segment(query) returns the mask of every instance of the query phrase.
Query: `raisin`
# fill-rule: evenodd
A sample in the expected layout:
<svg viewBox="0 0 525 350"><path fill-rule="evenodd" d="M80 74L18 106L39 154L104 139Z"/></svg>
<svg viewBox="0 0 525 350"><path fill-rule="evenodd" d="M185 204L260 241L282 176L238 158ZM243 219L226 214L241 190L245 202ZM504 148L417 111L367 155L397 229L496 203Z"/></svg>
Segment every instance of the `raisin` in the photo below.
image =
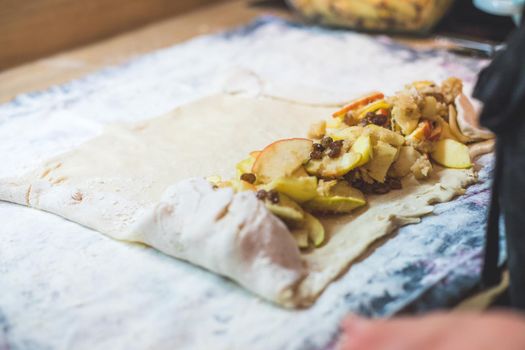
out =
<svg viewBox="0 0 525 350"><path fill-rule="evenodd" d="M321 141L321 145L325 148L329 147L330 143L331 145L333 141L334 140L330 137L325 136Z"/></svg>
<svg viewBox="0 0 525 350"><path fill-rule="evenodd" d="M279 203L280 197L279 199L279 194L278 192L274 190L270 190L268 193L268 197L271 203L275 204Z"/></svg>
<svg viewBox="0 0 525 350"><path fill-rule="evenodd" d="M359 179L352 182L352 186L360 190L361 191L365 194L373 193L373 185L366 182L360 179Z"/></svg>
<svg viewBox="0 0 525 350"><path fill-rule="evenodd" d="M256 176L252 173L243 173L240 177L241 180L247 182L251 184L255 183L256 179Z"/></svg>
<svg viewBox="0 0 525 350"><path fill-rule="evenodd" d="M369 118L369 119L371 123L376 125L381 126L385 124L387 120L387 116L379 114L376 114Z"/></svg>
<svg viewBox="0 0 525 350"><path fill-rule="evenodd" d="M340 140L332 142L329 146L330 149L341 149L343 145L343 140Z"/></svg>
<svg viewBox="0 0 525 350"><path fill-rule="evenodd" d="M376 194L385 194L389 192L390 190L390 188L388 184L386 183L374 183L372 186L372 192Z"/></svg>
<svg viewBox="0 0 525 350"><path fill-rule="evenodd" d="M361 119L358 124L359 126L363 126L363 127L369 124L369 122L367 118L366 117L362 119Z"/></svg>
<svg viewBox="0 0 525 350"><path fill-rule="evenodd" d="M349 172L342 176L347 182L351 184L354 180L358 180L360 179L356 178L356 172L353 170L352 170Z"/></svg>
<svg viewBox="0 0 525 350"><path fill-rule="evenodd" d="M402 189L402 185L401 181L397 178L388 178L387 180L388 186L389 184L390 189L395 190L397 190Z"/></svg>
<svg viewBox="0 0 525 350"><path fill-rule="evenodd" d="M331 158L335 158L339 157L339 156L341 152L341 148L333 148L328 152L328 156Z"/></svg>
<svg viewBox="0 0 525 350"><path fill-rule="evenodd" d="M360 190L363 190L365 187L365 182L361 179L355 179L350 182L352 186Z"/></svg>
<svg viewBox="0 0 525 350"><path fill-rule="evenodd" d="M266 190L262 189L260 190L256 193L256 197L261 200L263 200L267 197L267 193L268 194Z"/></svg>
<svg viewBox="0 0 525 350"><path fill-rule="evenodd" d="M313 146L313 151L318 151L323 152L325 149L325 147L319 143L314 143Z"/></svg>
<svg viewBox="0 0 525 350"><path fill-rule="evenodd" d="M319 151L315 150L310 153L310 158L315 160L317 159L321 159L323 155L321 151Z"/></svg>

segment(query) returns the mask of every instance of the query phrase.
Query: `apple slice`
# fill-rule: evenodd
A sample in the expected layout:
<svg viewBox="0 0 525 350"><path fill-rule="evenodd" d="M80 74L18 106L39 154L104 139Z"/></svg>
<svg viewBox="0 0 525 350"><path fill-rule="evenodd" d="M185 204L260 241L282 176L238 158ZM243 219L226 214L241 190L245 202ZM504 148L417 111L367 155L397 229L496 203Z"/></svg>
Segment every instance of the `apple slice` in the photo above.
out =
<svg viewBox="0 0 525 350"><path fill-rule="evenodd" d="M442 129L440 136L440 139L452 139L458 141L459 141L453 134L451 130L450 126L445 120L441 119L439 119L439 123Z"/></svg>
<svg viewBox="0 0 525 350"><path fill-rule="evenodd" d="M365 205L366 201L363 193L347 184L346 182L339 181L333 186L331 186L328 193L320 193L318 196L304 204L305 208L314 212L327 213L348 213L359 207Z"/></svg>
<svg viewBox="0 0 525 350"><path fill-rule="evenodd" d="M380 92L375 91L367 94L356 99L352 101L339 110L331 115L335 118L343 118L349 111L357 109L377 100L384 98L384 94Z"/></svg>
<svg viewBox="0 0 525 350"><path fill-rule="evenodd" d="M250 156L236 164L237 176L238 179L242 174L248 173L251 173L253 165L256 159L254 157Z"/></svg>
<svg viewBox="0 0 525 350"><path fill-rule="evenodd" d="M361 158L359 162L356 167L361 166L365 164L371 159L373 155L373 151L371 139L369 135L360 135L351 147L351 151L360 154Z"/></svg>
<svg viewBox="0 0 525 350"><path fill-rule="evenodd" d="M405 142L405 138L401 135L393 131L373 124L370 124L365 127L370 133L371 139L373 144L377 144L377 141L382 141L387 143L395 147L401 146Z"/></svg>
<svg viewBox="0 0 525 350"><path fill-rule="evenodd" d="M304 248L308 248L309 245L308 240L309 237L307 229L303 228L299 229L298 229L291 231L293 237L294 237L299 248L304 249Z"/></svg>
<svg viewBox="0 0 525 350"><path fill-rule="evenodd" d="M388 111L391 107L391 106L388 102L383 99L378 99L380 100L374 101L374 102L364 106L357 111L356 113L356 117L355 119L359 121L360 120L364 118L369 112L375 112L379 110L384 109Z"/></svg>
<svg viewBox="0 0 525 350"><path fill-rule="evenodd" d="M426 120L421 122L420 122L416 128L405 138L410 141L420 142L429 139L431 135L432 131L432 127L430 121Z"/></svg>
<svg viewBox="0 0 525 350"><path fill-rule="evenodd" d="M352 143L363 133L364 128L361 126L351 126L343 129L331 130L332 131L326 135L329 136L335 141L342 140L346 140Z"/></svg>
<svg viewBox="0 0 525 350"><path fill-rule="evenodd" d="M333 119L330 119L326 121L325 133L328 134L333 131L336 130L338 130L342 128L348 127L348 125L346 123L345 124L341 118L337 118Z"/></svg>
<svg viewBox="0 0 525 350"><path fill-rule="evenodd" d="M472 165L469 153L469 150L467 146L459 142L452 139L442 139L435 144L434 150L431 154L432 159L438 163L446 167L450 168L454 168L461 169L470 168Z"/></svg>
<svg viewBox="0 0 525 350"><path fill-rule="evenodd" d="M349 213L353 211L353 210L366 204L366 201L354 198L349 197L337 196L331 196L323 197L319 196L310 201L305 204L305 208L314 212L323 213L335 213L333 214Z"/></svg>
<svg viewBox="0 0 525 350"><path fill-rule="evenodd" d="M304 167L305 166L301 166L291 174L291 177L295 178L302 177L306 177L310 175L306 172L306 171Z"/></svg>
<svg viewBox="0 0 525 350"><path fill-rule="evenodd" d="M252 167L252 171L260 182L266 183L276 178L289 176L301 166L308 161L312 149L313 141L305 138L294 138L290 139L284 139L276 141L264 148L258 156Z"/></svg>
<svg viewBox="0 0 525 350"><path fill-rule="evenodd" d="M421 157L421 153L412 146L402 146L399 151L398 159L393 163L392 168L393 172L396 177L403 177L410 173L411 168L416 161Z"/></svg>
<svg viewBox="0 0 525 350"><path fill-rule="evenodd" d="M391 112L392 119L403 135L409 135L417 126L419 122L421 115L418 105L415 99L411 94L405 92L395 95L395 100Z"/></svg>
<svg viewBox="0 0 525 350"><path fill-rule="evenodd" d="M441 125L442 124L438 124L434 127L433 127L429 137L429 140L434 142L440 139L443 129Z"/></svg>
<svg viewBox="0 0 525 350"><path fill-rule="evenodd" d="M374 158L363 167L367 170L369 176L375 180L379 182L384 183L386 175L390 167L396 158L398 151L398 149L387 143L379 140L373 149Z"/></svg>
<svg viewBox="0 0 525 350"><path fill-rule="evenodd" d="M291 232L296 241L298 246L302 249L309 248L310 244L308 243L311 241L315 247L319 247L324 243L325 239L325 230L322 224L316 217L312 215L305 211L305 218L303 226L299 228L292 230Z"/></svg>
<svg viewBox="0 0 525 350"><path fill-rule="evenodd" d="M279 196L279 203L273 203L267 200L265 203L266 207L275 215L282 219L288 226L295 227L301 227L304 223L305 217L305 213L303 209L296 203L288 197L280 193Z"/></svg>
<svg viewBox="0 0 525 350"><path fill-rule="evenodd" d="M255 159L258 157L261 152L262 151L253 151L248 154Z"/></svg>
<svg viewBox="0 0 525 350"><path fill-rule="evenodd" d="M406 138L407 141L414 141L419 142L427 140L433 141L437 141L441 136L443 132L443 127L441 123L436 123L438 124L434 127L431 121L425 120L418 124L417 128L409 135ZM442 121L445 123L447 122Z"/></svg>
<svg viewBox="0 0 525 350"><path fill-rule="evenodd" d="M471 141L469 137L465 136L461 131L457 122L457 112L453 105L449 105L449 122L450 130L455 139L463 143L467 143Z"/></svg>
<svg viewBox="0 0 525 350"><path fill-rule="evenodd" d="M284 194L300 204L311 199L317 195L317 186L318 182L316 176L302 176L300 177L284 177L276 178L266 185L260 187L268 191L272 189Z"/></svg>
<svg viewBox="0 0 525 350"><path fill-rule="evenodd" d="M321 196L329 196L331 193L331 189L339 182L336 180L325 180L321 179L318 183L317 193Z"/></svg>
<svg viewBox="0 0 525 350"><path fill-rule="evenodd" d="M306 165L306 170L309 174L327 178L332 178L339 177L344 175L353 169L357 167L361 159L361 154L350 151L337 158L330 158L326 156L319 160L310 160Z"/></svg>
<svg viewBox="0 0 525 350"><path fill-rule="evenodd" d="M325 230L321 222L314 216L306 212L305 213L305 221L304 225L307 231L309 238L317 248L322 245L325 240Z"/></svg>

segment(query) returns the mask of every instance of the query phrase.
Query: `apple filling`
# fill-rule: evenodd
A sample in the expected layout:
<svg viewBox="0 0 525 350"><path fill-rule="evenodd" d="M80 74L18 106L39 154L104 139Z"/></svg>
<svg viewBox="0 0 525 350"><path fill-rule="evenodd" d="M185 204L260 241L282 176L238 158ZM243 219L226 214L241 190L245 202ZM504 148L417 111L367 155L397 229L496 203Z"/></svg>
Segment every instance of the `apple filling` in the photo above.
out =
<svg viewBox="0 0 525 350"><path fill-rule="evenodd" d="M367 204L366 195L380 195L402 188L402 179L409 175L421 181L431 175L435 163L448 168L466 169L472 166L468 147L464 144L470 139L463 135L457 126L457 107L455 103L463 88L460 79L450 78L439 85L429 81L414 82L392 96L386 97L381 92L373 92L350 102L334 113L330 119L316 123L310 129L309 138L294 138L277 140L260 151L254 151L236 166L236 178L224 182L219 177L210 177L209 181L217 187L231 187L236 191L253 191L272 213L285 223L301 249L314 249L326 241L325 230L317 217L330 214L347 214Z"/></svg>

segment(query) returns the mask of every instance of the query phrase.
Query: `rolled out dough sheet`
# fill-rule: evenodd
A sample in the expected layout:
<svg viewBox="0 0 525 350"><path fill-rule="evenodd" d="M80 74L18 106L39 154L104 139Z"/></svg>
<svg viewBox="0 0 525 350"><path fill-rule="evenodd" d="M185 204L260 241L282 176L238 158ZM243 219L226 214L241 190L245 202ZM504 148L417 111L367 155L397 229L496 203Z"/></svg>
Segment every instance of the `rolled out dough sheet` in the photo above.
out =
<svg viewBox="0 0 525 350"><path fill-rule="evenodd" d="M131 125L116 125L72 151L54 158L22 177L0 180L0 199L48 211L96 230L120 240L143 242L164 252L233 279L260 296L285 306L306 306L312 303L327 286L368 250L372 243L394 231L398 226L418 222L420 217L432 212L432 204L451 200L477 179L473 170L437 169L431 178L422 182L409 177L403 180L403 189L379 196L370 196L368 206L350 215L323 218L330 239L323 247L307 253L299 252L282 223L267 213L266 209L250 194L235 195L227 190L211 191L207 182L195 179L210 175L233 176L235 164L251 151L260 149L279 138L304 137L310 124L325 118L332 112L333 108L311 106L263 97L258 98L229 95L216 95L176 109L166 115Z"/></svg>

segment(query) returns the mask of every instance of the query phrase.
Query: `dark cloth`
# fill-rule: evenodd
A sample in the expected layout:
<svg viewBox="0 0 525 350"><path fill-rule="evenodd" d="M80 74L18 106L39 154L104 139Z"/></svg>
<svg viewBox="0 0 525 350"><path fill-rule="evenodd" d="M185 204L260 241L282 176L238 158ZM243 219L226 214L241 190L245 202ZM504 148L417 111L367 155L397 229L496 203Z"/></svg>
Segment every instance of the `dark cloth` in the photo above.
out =
<svg viewBox="0 0 525 350"><path fill-rule="evenodd" d="M484 108L480 118L482 124L499 135L516 128L522 123L525 117L525 26L523 26L512 34L507 43L507 48L497 54L492 63L480 73L473 95L480 100L484 102Z"/></svg>
<svg viewBox="0 0 525 350"><path fill-rule="evenodd" d="M483 271L483 279L486 285L495 284L499 278L497 263L499 251L498 244L498 224L500 213L504 215L510 283L509 292L512 307L525 310L525 121L525 25L511 35L507 43L507 48L496 56L490 65L481 72L473 94L477 98L485 103L480 119L481 124L495 132L497 136L496 159L493 188L493 195L487 230L487 240L485 248L485 265Z"/></svg>
<svg viewBox="0 0 525 350"><path fill-rule="evenodd" d="M525 310L525 123L521 123L520 127L501 137L502 141L502 152L504 152L504 158L502 166L501 187L500 195L502 212L504 216L507 246L508 265L510 274L510 282L509 293L512 306ZM525 118L525 112L521 115Z"/></svg>

